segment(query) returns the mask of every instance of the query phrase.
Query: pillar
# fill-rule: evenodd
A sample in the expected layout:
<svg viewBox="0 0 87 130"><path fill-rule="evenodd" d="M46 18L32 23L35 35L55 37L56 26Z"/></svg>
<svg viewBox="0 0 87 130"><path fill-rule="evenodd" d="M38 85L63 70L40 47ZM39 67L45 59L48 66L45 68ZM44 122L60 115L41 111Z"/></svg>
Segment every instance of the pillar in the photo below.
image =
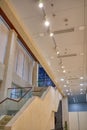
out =
<svg viewBox="0 0 87 130"><path fill-rule="evenodd" d="M38 79L38 63L36 61L33 68L33 72L32 81L33 86L37 87L38 85L38 81L37 83Z"/></svg>
<svg viewBox="0 0 87 130"><path fill-rule="evenodd" d="M15 60L16 48L16 44L17 34L12 30L10 30L8 40L7 48L6 49L5 61L4 64L5 62L5 67L4 76L3 80L1 84L0 95L0 99L6 98L7 97L7 93L8 87L9 89L12 85L12 81L14 68Z"/></svg>
<svg viewBox="0 0 87 130"><path fill-rule="evenodd" d="M65 127L65 123L67 120L67 125L69 129L69 118L68 105L68 99L69 98L65 97L63 98L62 99L62 115L63 123L63 127Z"/></svg>

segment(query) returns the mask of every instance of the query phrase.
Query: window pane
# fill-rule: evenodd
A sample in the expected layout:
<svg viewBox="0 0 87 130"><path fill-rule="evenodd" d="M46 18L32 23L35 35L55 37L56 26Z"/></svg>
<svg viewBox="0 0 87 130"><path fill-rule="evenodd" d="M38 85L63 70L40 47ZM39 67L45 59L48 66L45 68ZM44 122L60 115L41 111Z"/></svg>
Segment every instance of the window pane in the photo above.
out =
<svg viewBox="0 0 87 130"><path fill-rule="evenodd" d="M24 57L23 50L22 52L21 48L19 48L18 55L18 60L17 69L17 73L22 79L23 73L23 67Z"/></svg>
<svg viewBox="0 0 87 130"><path fill-rule="evenodd" d="M24 65L24 72L23 79L26 81L28 81L29 77L29 61L28 57L25 56Z"/></svg>

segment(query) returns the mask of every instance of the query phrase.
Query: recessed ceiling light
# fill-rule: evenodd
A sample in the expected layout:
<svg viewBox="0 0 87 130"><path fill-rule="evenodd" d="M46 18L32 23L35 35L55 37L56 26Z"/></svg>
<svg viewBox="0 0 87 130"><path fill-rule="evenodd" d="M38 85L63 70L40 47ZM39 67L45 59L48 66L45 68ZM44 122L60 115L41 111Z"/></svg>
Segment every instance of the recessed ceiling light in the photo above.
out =
<svg viewBox="0 0 87 130"><path fill-rule="evenodd" d="M67 79L67 84L69 84L69 81Z"/></svg>
<svg viewBox="0 0 87 130"><path fill-rule="evenodd" d="M52 33L50 33L50 37L51 37L55 34Z"/></svg>
<svg viewBox="0 0 87 130"><path fill-rule="evenodd" d="M63 70L63 73L66 73L66 70Z"/></svg>
<svg viewBox="0 0 87 130"><path fill-rule="evenodd" d="M67 85L64 85L64 87L67 87Z"/></svg>
<svg viewBox="0 0 87 130"><path fill-rule="evenodd" d="M83 91L83 89L80 89L80 91Z"/></svg>
<svg viewBox="0 0 87 130"><path fill-rule="evenodd" d="M80 86L83 86L83 84L80 84Z"/></svg>
<svg viewBox="0 0 87 130"><path fill-rule="evenodd" d="M57 51L57 55L59 55L59 53L61 52Z"/></svg>
<svg viewBox="0 0 87 130"><path fill-rule="evenodd" d="M51 24L50 23L47 19L45 22L45 26L47 27Z"/></svg>
<svg viewBox="0 0 87 130"><path fill-rule="evenodd" d="M70 93L67 93L67 95L70 95Z"/></svg>
<svg viewBox="0 0 87 130"><path fill-rule="evenodd" d="M80 77L80 79L85 79L82 77Z"/></svg>
<svg viewBox="0 0 87 130"><path fill-rule="evenodd" d="M65 66L61 66L62 70L64 67Z"/></svg>
<svg viewBox="0 0 87 130"><path fill-rule="evenodd" d="M83 94L83 92L80 92L80 94Z"/></svg>
<svg viewBox="0 0 87 130"><path fill-rule="evenodd" d="M81 56L85 55L83 54L85 53L80 53Z"/></svg>
<svg viewBox="0 0 87 130"><path fill-rule="evenodd" d="M41 2L39 2L39 8L43 8L43 3Z"/></svg>
<svg viewBox="0 0 87 130"><path fill-rule="evenodd" d="M66 92L70 91L68 90L67 88Z"/></svg>
<svg viewBox="0 0 87 130"><path fill-rule="evenodd" d="M64 81L64 79L62 78L59 80Z"/></svg>
<svg viewBox="0 0 87 130"><path fill-rule="evenodd" d="M79 29L81 31L85 29L85 26L80 26Z"/></svg>

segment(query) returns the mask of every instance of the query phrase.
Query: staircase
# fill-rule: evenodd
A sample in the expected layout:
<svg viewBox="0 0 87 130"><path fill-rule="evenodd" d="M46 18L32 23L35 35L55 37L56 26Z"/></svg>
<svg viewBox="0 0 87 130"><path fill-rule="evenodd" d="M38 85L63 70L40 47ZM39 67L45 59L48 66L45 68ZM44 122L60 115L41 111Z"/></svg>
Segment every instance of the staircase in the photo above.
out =
<svg viewBox="0 0 87 130"><path fill-rule="evenodd" d="M0 130L4 130L5 126L12 118L12 116L5 115L0 121Z"/></svg>
<svg viewBox="0 0 87 130"><path fill-rule="evenodd" d="M42 95L47 89L48 88L44 87L39 88L41 87L38 87L34 88L34 92L33 90L32 93L33 96L37 96L41 97Z"/></svg>
<svg viewBox="0 0 87 130"><path fill-rule="evenodd" d="M0 122L0 130L4 130L6 125L7 125L7 124L12 118L12 117L16 115L16 114L28 100L28 99L32 97L32 91L30 86L28 89L28 87L24 89L22 89L23 93L22 96L21 96L17 98L17 96L15 99L15 95L13 99L13 96L11 99L10 97L11 93L14 88L11 88L10 93L9 91L9 96L6 97L8 98L6 98L0 102L0 113L1 117ZM13 94L16 95L16 92ZM25 94L24 92L25 90ZM21 92L21 89L20 90Z"/></svg>
<svg viewBox="0 0 87 130"><path fill-rule="evenodd" d="M4 100L0 102L0 115L4 116L0 119L0 130L4 130L6 125L12 118L12 117L16 115L16 114L28 100L30 98L33 96L37 96L41 97L44 92L44 90L45 92L47 88L35 88L33 91L30 87L29 89L27 88L29 90L25 91L24 96L22 93L23 96L19 98L18 99L14 97L10 98L10 96L5 99ZM13 88L11 88L11 90L9 91L12 91ZM13 94L16 95L16 93ZM8 92L10 93L12 92L10 92Z"/></svg>
<svg viewBox="0 0 87 130"><path fill-rule="evenodd" d="M0 121L0 130L11 129L22 130L29 128L29 129L38 130L40 128L41 130L45 130L48 124L48 120L50 125L51 123L50 127L54 127L53 126L53 122L48 119L53 111L57 111L57 105L59 99L57 98L59 97L58 92L55 88L50 87L48 88L36 88L32 90L33 89L28 90L23 96L17 99L16 99L12 97L12 100L11 98L7 98L1 102L0 103L0 115L5 115ZM23 121L22 119L22 117L25 117ZM32 120L31 118L31 114L33 118ZM43 123L43 119L44 121L46 123ZM23 109L21 109L23 107L21 106L24 106ZM56 102L55 104L54 106L54 102ZM24 107L25 102L26 104ZM45 107L46 109L44 112ZM30 100L28 99L31 98ZM42 115L43 112L43 117ZM21 123L22 120L23 122ZM31 122L33 123L28 123ZM50 106L49 104L50 102ZM20 112L20 108L21 110ZM31 110L32 108L32 112ZM41 126L40 124L41 122ZM19 114L16 114L17 113ZM16 120L17 119L19 120ZM25 124L27 125L24 125Z"/></svg>

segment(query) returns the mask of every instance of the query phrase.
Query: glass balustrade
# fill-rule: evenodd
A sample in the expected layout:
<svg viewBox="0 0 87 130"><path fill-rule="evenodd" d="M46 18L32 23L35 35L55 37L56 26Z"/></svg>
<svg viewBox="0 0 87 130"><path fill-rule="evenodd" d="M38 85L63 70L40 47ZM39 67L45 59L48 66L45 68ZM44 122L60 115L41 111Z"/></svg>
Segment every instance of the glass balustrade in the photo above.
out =
<svg viewBox="0 0 87 130"><path fill-rule="evenodd" d="M8 97L1 102L0 103L0 115L15 115L22 107L28 100L30 98L33 96L37 96L41 97L44 92L45 90L46 92L47 87L43 88L45 87L38 87L31 89L33 88L26 87L28 88L9 88L8 91Z"/></svg>
<svg viewBox="0 0 87 130"><path fill-rule="evenodd" d="M27 89L25 93L24 89L22 93L20 96L18 91L16 94L16 91L14 95L16 95L14 96L13 95L10 99L9 97L4 100L0 103L0 115L15 115L21 108L26 102L28 99L32 97L32 90L30 87L28 90ZM12 93L12 90L11 91ZM16 96L16 99L15 97Z"/></svg>
<svg viewBox="0 0 87 130"><path fill-rule="evenodd" d="M25 93L31 88L27 87L23 87L25 88L8 88L7 97L13 99L20 99L24 94L25 96Z"/></svg>

